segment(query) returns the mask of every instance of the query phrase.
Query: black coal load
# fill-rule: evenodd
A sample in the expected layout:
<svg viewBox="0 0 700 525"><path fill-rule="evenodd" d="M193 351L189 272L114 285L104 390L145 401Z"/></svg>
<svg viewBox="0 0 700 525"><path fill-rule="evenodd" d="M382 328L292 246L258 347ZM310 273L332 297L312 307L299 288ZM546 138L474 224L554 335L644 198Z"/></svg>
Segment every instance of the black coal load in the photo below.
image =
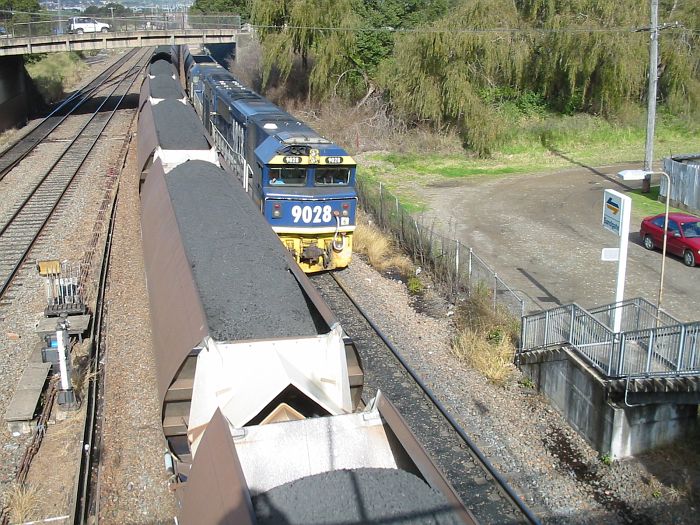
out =
<svg viewBox="0 0 700 525"><path fill-rule="evenodd" d="M166 174L166 182L184 246L208 321L211 336L217 341L234 341L283 337L313 336L318 334L313 315L295 278L287 268L293 263L278 238L238 182L223 170L206 161L188 161Z"/></svg>
<svg viewBox="0 0 700 525"><path fill-rule="evenodd" d="M149 75L154 76L163 76L161 75L169 76L176 75L176 71L173 65L169 61L162 59L160 59L153 62L149 67Z"/></svg>
<svg viewBox="0 0 700 525"><path fill-rule="evenodd" d="M156 61L162 59L168 61L172 60L172 47L168 45L161 45L156 47L150 61L152 63Z"/></svg>
<svg viewBox="0 0 700 525"><path fill-rule="evenodd" d="M191 106L183 104L176 100L164 100L152 108L158 143L164 150L209 150L210 146L205 136L205 131L195 112Z"/></svg>
<svg viewBox="0 0 700 525"><path fill-rule="evenodd" d="M178 81L168 76L159 76L148 80L149 84L150 96L157 99L176 99L181 100L185 96Z"/></svg>
<svg viewBox="0 0 700 525"><path fill-rule="evenodd" d="M352 470L339 470L306 477L277 487L253 497L253 505L258 525L317 525L335 523L346 525L360 524L407 525L455 525L463 523L442 495L427 485L423 480L405 471L392 469L365 468Z"/></svg>

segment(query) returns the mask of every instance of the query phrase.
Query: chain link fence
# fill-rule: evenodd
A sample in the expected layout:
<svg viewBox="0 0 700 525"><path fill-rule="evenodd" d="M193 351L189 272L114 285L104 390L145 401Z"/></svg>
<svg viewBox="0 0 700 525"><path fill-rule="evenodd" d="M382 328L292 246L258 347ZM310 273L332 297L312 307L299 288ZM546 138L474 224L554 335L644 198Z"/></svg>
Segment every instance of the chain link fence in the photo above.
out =
<svg viewBox="0 0 700 525"><path fill-rule="evenodd" d="M514 291L469 247L454 239L447 237L436 231L434 222L425 225L422 217L416 218L399 199L385 188L381 182L358 178L357 187L359 201L364 210L372 214L379 226L392 234L399 244L412 258L414 263L430 270L435 280L456 298L461 294L487 293L495 311L502 307L518 319L524 315L525 305L524 300Z"/></svg>

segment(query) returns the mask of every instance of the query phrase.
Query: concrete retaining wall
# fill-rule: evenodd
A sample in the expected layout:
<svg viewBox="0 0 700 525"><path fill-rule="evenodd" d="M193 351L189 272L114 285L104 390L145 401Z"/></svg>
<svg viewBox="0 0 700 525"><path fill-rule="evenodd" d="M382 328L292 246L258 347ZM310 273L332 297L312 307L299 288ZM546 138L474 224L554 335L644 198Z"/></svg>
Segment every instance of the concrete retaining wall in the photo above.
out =
<svg viewBox="0 0 700 525"><path fill-rule="evenodd" d="M631 407L624 404L611 402L608 398L603 380L594 369L581 360L575 353L566 348L538 353L538 361L531 358L520 365L521 371L533 380L539 390L566 419L598 452L620 458L637 454L655 447L670 443L696 430L698 426L697 405L689 405L672 403L640 405Z"/></svg>
<svg viewBox="0 0 700 525"><path fill-rule="evenodd" d="M24 126L30 118L34 118L44 112L47 108L42 96L38 91L32 80L29 76L24 66L24 58L20 56L10 56L4 57L0 56L0 132L11 128Z"/></svg>
<svg viewBox="0 0 700 525"><path fill-rule="evenodd" d="M29 103L27 92L27 79L22 56L11 56L9 57L0 57L0 131L4 131L13 127L26 124L27 119Z"/></svg>

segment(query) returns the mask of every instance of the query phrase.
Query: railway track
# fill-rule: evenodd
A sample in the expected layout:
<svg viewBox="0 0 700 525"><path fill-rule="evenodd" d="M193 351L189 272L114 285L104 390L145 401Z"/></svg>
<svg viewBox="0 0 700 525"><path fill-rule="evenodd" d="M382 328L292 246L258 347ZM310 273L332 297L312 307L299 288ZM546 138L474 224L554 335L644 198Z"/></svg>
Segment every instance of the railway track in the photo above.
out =
<svg viewBox="0 0 700 525"><path fill-rule="evenodd" d="M80 169L136 80L145 65L144 58L148 52L139 51L128 54L129 60L120 64L118 69L108 68L112 75L133 61L126 71L115 78L110 90L98 105L88 120L63 150L58 158L38 180L24 200L14 206L10 217L0 224L0 299L4 296L16 274L22 266L32 248L65 194L78 174ZM113 80L111 75L106 77L102 76L101 83L89 91L90 95L98 93L99 87ZM72 108L75 110L85 102L86 98ZM50 133L42 135L41 140L46 140ZM34 142L40 135L29 140ZM52 129L56 129L57 123Z"/></svg>
<svg viewBox="0 0 700 525"><path fill-rule="evenodd" d="M465 505L470 509L480 523L491 524L540 523L537 519L502 478L430 391L413 372L393 346L354 301L340 279L329 273L311 276L311 279L340 320L345 330L353 339L360 353L364 368L365 378L364 398L371 399L379 389L389 397L406 420L414 433L453 486Z"/></svg>
<svg viewBox="0 0 700 525"><path fill-rule="evenodd" d="M95 93L117 71L134 56L138 50L134 49L106 68L101 73L85 86L66 99L37 125L16 142L12 143L0 153L0 181L4 178L7 173L30 153L74 112L90 99L91 95Z"/></svg>

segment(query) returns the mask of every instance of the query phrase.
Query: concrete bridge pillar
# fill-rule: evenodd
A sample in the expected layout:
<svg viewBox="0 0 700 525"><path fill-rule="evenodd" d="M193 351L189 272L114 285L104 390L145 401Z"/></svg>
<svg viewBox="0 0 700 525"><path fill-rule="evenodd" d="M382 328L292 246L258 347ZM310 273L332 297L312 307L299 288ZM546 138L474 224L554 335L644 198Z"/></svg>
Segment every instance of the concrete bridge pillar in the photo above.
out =
<svg viewBox="0 0 700 525"><path fill-rule="evenodd" d="M44 103L34 86L24 67L24 59L22 55L0 56L0 131L4 131L13 127L26 124L29 116L34 114Z"/></svg>

